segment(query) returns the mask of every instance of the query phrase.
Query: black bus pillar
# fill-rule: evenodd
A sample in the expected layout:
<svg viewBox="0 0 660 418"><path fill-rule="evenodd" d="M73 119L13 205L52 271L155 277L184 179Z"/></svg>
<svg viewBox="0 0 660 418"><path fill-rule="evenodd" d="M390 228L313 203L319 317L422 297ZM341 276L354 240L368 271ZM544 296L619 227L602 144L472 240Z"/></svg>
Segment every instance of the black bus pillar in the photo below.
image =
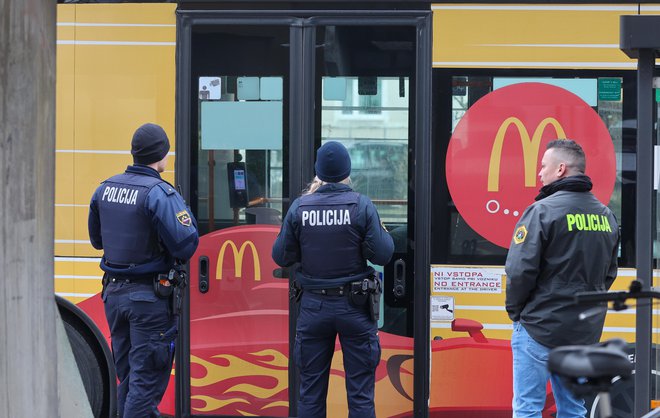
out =
<svg viewBox="0 0 660 418"><path fill-rule="evenodd" d="M653 178L653 75L655 67L655 58L660 54L660 16L644 15L628 15L620 17L620 49L630 57L638 60L637 81L637 158L636 239L636 258L637 278L642 284L644 290L649 290L652 285L652 241L653 221L652 204ZM642 416L650 410L652 306L651 301L639 299L636 310L635 393L634 416Z"/></svg>

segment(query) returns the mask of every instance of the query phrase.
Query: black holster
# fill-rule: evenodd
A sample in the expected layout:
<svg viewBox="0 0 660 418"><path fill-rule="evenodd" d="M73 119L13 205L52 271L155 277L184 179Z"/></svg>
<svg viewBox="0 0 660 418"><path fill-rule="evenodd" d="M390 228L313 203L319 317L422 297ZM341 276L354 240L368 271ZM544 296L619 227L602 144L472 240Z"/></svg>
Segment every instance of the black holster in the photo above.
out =
<svg viewBox="0 0 660 418"><path fill-rule="evenodd" d="M170 300L172 312L175 315L181 314L183 301L185 294L185 290L187 286L187 274L185 270L178 270L175 275L176 277L173 293ZM172 270L170 273L170 278L172 275Z"/></svg>
<svg viewBox="0 0 660 418"><path fill-rule="evenodd" d="M173 294L174 286L168 279L168 274L158 274L153 283L154 288L154 292L156 296L162 299L167 299Z"/></svg>
<svg viewBox="0 0 660 418"><path fill-rule="evenodd" d="M173 293L170 299L171 311L175 316L181 313L185 289L181 286L176 286L173 291Z"/></svg>
<svg viewBox="0 0 660 418"><path fill-rule="evenodd" d="M361 282L354 282L349 284L350 288L348 295L349 302L352 306L357 308L364 307L367 303L369 295L367 290L363 290Z"/></svg>
<svg viewBox="0 0 660 418"><path fill-rule="evenodd" d="M369 312L370 316L373 321L379 321L380 317L380 299L382 292L380 281L381 280L375 279L376 287L373 291L369 293Z"/></svg>
<svg viewBox="0 0 660 418"><path fill-rule="evenodd" d="M295 304L299 302L302 296L303 290L296 280L290 280L289 291L289 298L295 302Z"/></svg>
<svg viewBox="0 0 660 418"><path fill-rule="evenodd" d="M102 301L109 281L109 277L107 273L105 271L102 277L102 288L101 295Z"/></svg>
<svg viewBox="0 0 660 418"><path fill-rule="evenodd" d="M154 292L156 296L162 299L169 299L170 311L173 315L178 315L181 311L186 283L186 274L184 270L177 269L173 269L167 274L159 274L154 280Z"/></svg>
<svg viewBox="0 0 660 418"><path fill-rule="evenodd" d="M353 282L349 284L350 288L348 295L349 301L351 305L358 308L367 306L366 307L371 319L374 321L379 321L381 288L380 280L374 277L370 277L359 281Z"/></svg>

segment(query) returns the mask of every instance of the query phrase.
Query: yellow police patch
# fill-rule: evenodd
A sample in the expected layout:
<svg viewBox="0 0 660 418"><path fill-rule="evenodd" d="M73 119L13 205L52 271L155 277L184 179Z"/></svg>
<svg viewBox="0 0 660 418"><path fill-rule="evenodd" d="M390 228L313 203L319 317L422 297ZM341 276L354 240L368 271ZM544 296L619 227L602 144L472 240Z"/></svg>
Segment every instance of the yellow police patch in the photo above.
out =
<svg viewBox="0 0 660 418"><path fill-rule="evenodd" d="M516 229L514 236L514 240L515 244L519 244L524 242L527 234L527 230L525 226L523 225Z"/></svg>
<svg viewBox="0 0 660 418"><path fill-rule="evenodd" d="M190 216L186 210L185 210L178 212L176 215L177 220L183 225L187 227L191 226L192 221Z"/></svg>

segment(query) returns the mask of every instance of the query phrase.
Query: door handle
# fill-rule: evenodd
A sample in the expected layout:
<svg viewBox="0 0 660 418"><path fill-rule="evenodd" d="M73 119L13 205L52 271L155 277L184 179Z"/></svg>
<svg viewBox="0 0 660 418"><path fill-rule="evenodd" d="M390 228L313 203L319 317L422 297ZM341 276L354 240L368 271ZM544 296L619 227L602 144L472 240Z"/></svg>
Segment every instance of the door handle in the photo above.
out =
<svg viewBox="0 0 660 418"><path fill-rule="evenodd" d="M405 286L406 278L406 265L404 259L398 259L394 262L393 269L394 274L393 281L393 288L392 290L395 297L399 299L405 297L406 293L406 284Z"/></svg>
<svg viewBox="0 0 660 418"><path fill-rule="evenodd" d="M209 261L207 256L201 256L199 259L198 287L201 293L207 293L209 289L209 279L208 275L209 271Z"/></svg>

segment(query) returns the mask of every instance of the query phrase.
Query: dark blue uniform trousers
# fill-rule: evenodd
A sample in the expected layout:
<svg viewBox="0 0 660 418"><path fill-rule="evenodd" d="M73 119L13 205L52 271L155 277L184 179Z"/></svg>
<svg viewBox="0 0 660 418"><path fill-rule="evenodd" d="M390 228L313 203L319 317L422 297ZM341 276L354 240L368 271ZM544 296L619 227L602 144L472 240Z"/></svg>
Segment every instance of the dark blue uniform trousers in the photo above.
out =
<svg viewBox="0 0 660 418"><path fill-rule="evenodd" d="M174 345L177 333L177 317L171 313L168 300L159 298L155 295L151 284L143 283L130 283L119 281L109 283L104 293L105 311L111 333L113 355L119 384L118 389L118 412L120 418L135 418L160 417L157 407L166 389L170 377L174 352Z"/></svg>
<svg viewBox="0 0 660 418"><path fill-rule="evenodd" d="M370 319L366 306L357 308L351 305L346 296L333 296L319 295L306 291L302 296L294 348L294 361L300 372L300 397L298 405L298 417L311 418L326 418L326 399L328 388L330 368L335 346L335 341L338 333L343 354L348 402L349 418L375 418L374 398L375 370L380 360L381 350L378 335L377 323Z"/></svg>

